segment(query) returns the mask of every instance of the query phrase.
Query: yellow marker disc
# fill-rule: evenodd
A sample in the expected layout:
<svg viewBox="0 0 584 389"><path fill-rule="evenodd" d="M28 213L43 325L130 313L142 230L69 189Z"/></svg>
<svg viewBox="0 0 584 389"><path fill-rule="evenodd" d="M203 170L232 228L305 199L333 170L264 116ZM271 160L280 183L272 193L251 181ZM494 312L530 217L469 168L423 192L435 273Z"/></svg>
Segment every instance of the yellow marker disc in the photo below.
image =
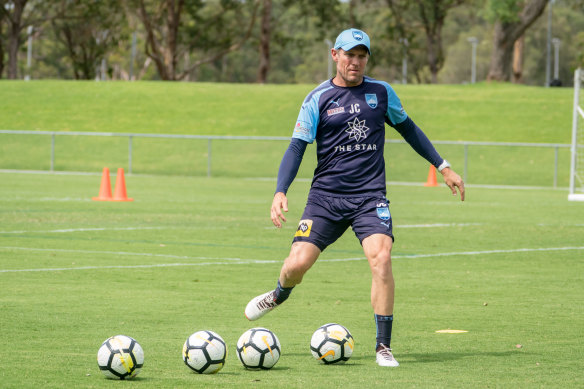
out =
<svg viewBox="0 0 584 389"><path fill-rule="evenodd" d="M447 329L443 330L438 330L434 332L439 333L444 333L453 334L466 333L469 331L465 330L460 330Z"/></svg>

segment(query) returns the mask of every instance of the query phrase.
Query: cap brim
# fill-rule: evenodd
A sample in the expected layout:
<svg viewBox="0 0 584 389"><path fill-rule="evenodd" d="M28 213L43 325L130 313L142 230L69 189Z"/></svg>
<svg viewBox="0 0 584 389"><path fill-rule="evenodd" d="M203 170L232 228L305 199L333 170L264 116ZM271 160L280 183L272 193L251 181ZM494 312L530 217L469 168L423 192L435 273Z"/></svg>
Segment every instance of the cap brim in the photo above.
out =
<svg viewBox="0 0 584 389"><path fill-rule="evenodd" d="M348 51L354 48L361 46L366 49L370 56L371 54L371 53L369 49L365 44L360 43L354 44L356 43L348 43L346 44L341 46L336 49L343 49L344 51Z"/></svg>

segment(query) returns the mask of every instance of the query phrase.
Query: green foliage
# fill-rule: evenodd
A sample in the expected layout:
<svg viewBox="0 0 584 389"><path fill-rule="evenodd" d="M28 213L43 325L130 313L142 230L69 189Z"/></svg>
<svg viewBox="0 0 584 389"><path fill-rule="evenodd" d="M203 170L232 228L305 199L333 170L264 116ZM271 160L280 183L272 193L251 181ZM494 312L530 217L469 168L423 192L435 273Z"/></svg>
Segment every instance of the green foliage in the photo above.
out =
<svg viewBox="0 0 584 389"><path fill-rule="evenodd" d="M51 19L51 25L55 40L60 44L62 55L67 57L72 67L74 79L94 79L99 64L106 54L114 49L121 39L125 24L125 20L122 7L119 1L109 0L95 2L91 1L76 0L61 4L57 17Z"/></svg>
<svg viewBox="0 0 584 389"><path fill-rule="evenodd" d="M384 387L390 382L394 387L484 387L577 387L583 385L580 364L584 357L581 330L584 326L581 204L567 203L565 191L541 190L510 190L469 188L465 204L451 197L447 188L391 186L389 194L396 238L393 250L393 269L396 280L396 305L392 347L401 366L396 369L379 369L374 360L375 327L370 306L370 271L359 244L350 231L325 251L286 303L258 322L247 322L242 311L250 298L274 287L303 206L309 182L296 182L290 191L289 221L282 231L272 227L268 216L274 182L235 179L126 176L127 188L133 203L102 203L89 200L98 193L100 176L1 174L0 209L2 220L0 231L0 297L3 346L0 350L0 374L3 388L41 387L50 388L74 387L207 388L257 388ZM134 336L145 350L145 366L134 382L118 383L106 380L96 366L96 353L102 341L116 333ZM229 350L226 365L217 375L194 375L181 361L181 348L188 335L200 329L213 329L226 340ZM243 331L258 325L274 330L282 344L282 357L272 371L246 371L239 363L233 348ZM307 348L313 331L326 322L340 322L351 331L356 343L352 358L343 366L318 365ZM441 329L468 330L462 334L436 334Z"/></svg>
<svg viewBox="0 0 584 389"><path fill-rule="evenodd" d="M521 0L487 0L486 10L485 14L488 20L492 22L499 20L505 23L510 23L514 22L519 21L519 16L520 6Z"/></svg>
<svg viewBox="0 0 584 389"><path fill-rule="evenodd" d="M369 71L391 82L402 79L402 61L407 55L408 65L407 83L428 83L431 77L428 61L428 44L419 10L419 2L399 0L366 0L346 1L330 0L306 1L272 0L272 9L270 53L271 63L268 79L269 83L317 83L327 77L328 48L324 39L333 41L340 31L351 26L357 26L368 32L372 39L373 55L369 63ZM55 18L51 16L60 0L35 3L34 15L48 9L45 23L42 18L33 17L38 26L34 32L32 69L26 69L26 35L22 32L19 60L19 75L30 74L33 79L52 78L75 78L74 67L64 45L55 38L51 24L78 26L74 43L80 53L82 45L91 46L95 40L86 34L86 30L115 32L116 44L108 44L105 55L89 50L92 64L106 59L109 80L129 79L132 35L137 34L137 49L132 76L138 80L160 80L159 70L145 52L146 32L138 16L138 0L108 3L89 0L76 0L66 12L77 17ZM199 61L208 60L231 45L237 44L245 33L255 1L219 0L207 1L185 0L179 28L176 67L180 75ZM440 83L464 83L469 80L470 54L465 58L464 51L471 52L465 39L472 35L481 38L478 60L478 80L485 79L492 49L492 21L500 14L511 19L517 16L518 1L493 0L486 3L474 0L448 1L439 3L442 10L454 4L444 21L442 41L444 46L444 65L437 78ZM257 20L250 37L239 49L199 65L185 74L185 81L256 83L259 60L259 24ZM553 8L553 34L568 43L561 47L560 73L565 85L571 85L571 77L566 77L582 62L580 35L582 14L579 1L557 1ZM546 18L541 18L526 33L524 82L529 85L543 85L545 66L542 56L546 43ZM168 35L161 26L166 23L164 2L148 1L144 2L157 26L156 38L162 43ZM6 50L6 20L0 34L0 40ZM96 66L86 66L87 73L95 72ZM80 15L87 15L86 24L79 21ZM96 12L80 12L94 7ZM430 9L429 15L441 14ZM104 9L116 10L104 14ZM120 13L120 4L125 5Z"/></svg>

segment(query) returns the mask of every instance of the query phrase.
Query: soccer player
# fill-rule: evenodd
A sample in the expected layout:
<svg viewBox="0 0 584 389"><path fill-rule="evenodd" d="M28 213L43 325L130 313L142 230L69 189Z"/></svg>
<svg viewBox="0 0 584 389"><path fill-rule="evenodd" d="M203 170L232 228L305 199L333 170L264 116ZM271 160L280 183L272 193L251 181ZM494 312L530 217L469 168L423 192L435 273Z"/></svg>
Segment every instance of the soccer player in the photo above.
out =
<svg viewBox="0 0 584 389"><path fill-rule="evenodd" d="M302 105L289 146L284 155L279 168L276 191L271 208L271 220L279 229L286 220L284 213L288 211L287 191L296 175L308 143L317 142L317 164L303 215L293 239L290 253L284 262L275 289L252 299L245 308L245 316L250 320L257 320L284 302L325 248L337 240L350 225L360 241L372 273L371 299L377 332L376 339L376 361L379 366L399 366L390 349L394 302L394 281L391 264L391 252L393 241L392 220L386 195L386 184L384 156L385 122L397 130L413 149L438 169L454 196L459 190L462 201L465 195L464 183L461 178L439 154L422 131L405 112L397 95L388 83L363 76L371 52L369 36L364 32L356 29L349 29L340 33L331 52L337 68L336 77L324 82L307 95Z"/></svg>

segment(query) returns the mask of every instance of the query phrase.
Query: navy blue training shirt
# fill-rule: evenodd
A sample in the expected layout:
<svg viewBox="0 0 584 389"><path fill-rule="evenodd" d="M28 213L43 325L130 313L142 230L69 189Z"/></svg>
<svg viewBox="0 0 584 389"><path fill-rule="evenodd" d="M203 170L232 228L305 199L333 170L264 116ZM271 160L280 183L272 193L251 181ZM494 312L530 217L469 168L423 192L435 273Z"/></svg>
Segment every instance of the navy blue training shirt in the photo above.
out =
<svg viewBox="0 0 584 389"><path fill-rule="evenodd" d="M436 167L443 161L425 135L408 117L394 91L388 83L365 76L363 82L356 87L338 87L330 80L324 82L307 95L301 108L292 137L310 143L317 142L317 157L318 163L314 173L311 190L322 193L343 195L386 194L386 186L384 152L385 136L385 123L396 128L414 149Z"/></svg>

